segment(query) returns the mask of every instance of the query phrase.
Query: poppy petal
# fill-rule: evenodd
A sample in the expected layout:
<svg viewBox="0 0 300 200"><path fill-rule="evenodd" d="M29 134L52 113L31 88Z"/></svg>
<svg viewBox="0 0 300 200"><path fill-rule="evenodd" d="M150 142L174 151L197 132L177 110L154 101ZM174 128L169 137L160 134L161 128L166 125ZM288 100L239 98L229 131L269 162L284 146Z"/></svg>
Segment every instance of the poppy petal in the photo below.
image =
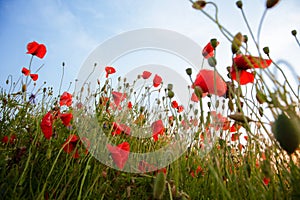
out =
<svg viewBox="0 0 300 200"><path fill-rule="evenodd" d="M156 74L153 80L153 85L154 87L158 87L161 83L162 82L162 78L158 75Z"/></svg>
<svg viewBox="0 0 300 200"><path fill-rule="evenodd" d="M142 75L143 80L144 79L148 79L152 74L152 73L148 71L144 71Z"/></svg>
<svg viewBox="0 0 300 200"><path fill-rule="evenodd" d="M231 78L234 80L240 83L242 85L248 84L249 83L253 83L254 81L254 74L246 71L247 70L238 70L237 72L234 70L233 70L229 73L231 74ZM238 77L239 77L239 81L238 81Z"/></svg>
<svg viewBox="0 0 300 200"><path fill-rule="evenodd" d="M107 148L111 155L114 162L118 168L122 170L124 167L128 159L130 151L130 146L128 142L124 142L116 146L113 146L109 144L107 144Z"/></svg>
<svg viewBox="0 0 300 200"><path fill-rule="evenodd" d="M30 74L30 70L24 67L22 68L22 72L25 76L29 76Z"/></svg>
<svg viewBox="0 0 300 200"><path fill-rule="evenodd" d="M45 138L49 140L51 137L53 133L53 117L51 112L49 111L50 112L46 113L42 119L40 126L43 133L45 137Z"/></svg>
<svg viewBox="0 0 300 200"><path fill-rule="evenodd" d="M36 81L38 78L38 74L30 74L31 79L34 81Z"/></svg>

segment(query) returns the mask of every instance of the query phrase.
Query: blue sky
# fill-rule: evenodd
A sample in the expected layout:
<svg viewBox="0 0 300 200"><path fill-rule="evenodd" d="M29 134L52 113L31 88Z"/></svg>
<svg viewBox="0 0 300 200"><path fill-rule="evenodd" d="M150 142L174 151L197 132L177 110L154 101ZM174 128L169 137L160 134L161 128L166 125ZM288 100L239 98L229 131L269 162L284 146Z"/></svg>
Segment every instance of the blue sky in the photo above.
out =
<svg viewBox="0 0 300 200"><path fill-rule="evenodd" d="M0 0L0 7L0 52L1 70L0 81L3 86L9 73L17 80L21 74L21 68L28 66L30 56L25 54L27 43L34 40L47 46L48 52L43 60L35 59L33 63L33 69L37 69L41 64L45 64L40 72L38 84L42 84L45 80L48 86L54 86L58 90L62 70L61 63L66 62L64 82L62 90L67 90L70 82L74 82L81 66L90 53L100 44L111 37L126 31L148 27L169 29L185 35L203 46L212 38L217 38L220 42L217 53L218 64L217 69L224 74L225 78L226 67L231 64L231 58L230 45L220 33L215 25L208 20L201 12L194 10L188 0L111 0L107 1L79 0L66 1L62 0L12 0L8 1ZM277 6L270 10L265 20L261 40L262 47L268 45L275 60L285 59L296 68L299 64L298 58L300 50L290 33L295 28L300 34L300 2L296 0L282 0ZM234 33L241 32L250 36L242 19L240 11L235 7L235 1L229 0L223 1L215 1L219 6L219 16L221 23ZM258 0L244 1L245 12L255 32L266 1ZM213 11L210 7L204 8L209 12Z"/></svg>

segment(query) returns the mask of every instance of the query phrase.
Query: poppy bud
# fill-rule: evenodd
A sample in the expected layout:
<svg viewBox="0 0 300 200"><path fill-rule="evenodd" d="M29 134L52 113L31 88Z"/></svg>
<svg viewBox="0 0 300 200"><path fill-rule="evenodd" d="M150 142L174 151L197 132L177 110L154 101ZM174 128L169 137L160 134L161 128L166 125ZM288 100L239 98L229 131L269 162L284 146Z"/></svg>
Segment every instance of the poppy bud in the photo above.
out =
<svg viewBox="0 0 300 200"><path fill-rule="evenodd" d="M212 46L214 49L218 46L218 42L217 39L214 38L210 40L210 42Z"/></svg>
<svg viewBox="0 0 300 200"><path fill-rule="evenodd" d="M291 154L299 147L300 139L300 121L299 117L294 114L290 114L289 118L285 113L283 113L278 116L273 125L272 128L274 135L277 140L282 148L290 154Z"/></svg>
<svg viewBox="0 0 300 200"><path fill-rule="evenodd" d="M201 10L205 7L206 3L206 2L202 0L197 0L199 1L194 2L192 6L194 9Z"/></svg>
<svg viewBox="0 0 300 200"><path fill-rule="evenodd" d="M242 1L237 1L236 4L238 8L242 9L243 5Z"/></svg>
<svg viewBox="0 0 300 200"><path fill-rule="evenodd" d="M253 120L246 116L241 113L234 113L236 114L228 115L229 118L234 120L238 122L245 122L245 118L248 122L254 121Z"/></svg>
<svg viewBox="0 0 300 200"><path fill-rule="evenodd" d="M9 80L7 78L6 83L7 84L9 84Z"/></svg>
<svg viewBox="0 0 300 200"><path fill-rule="evenodd" d="M162 199L165 188L166 177L165 176L163 172L159 172L155 180L154 186L154 190L153 193L154 199Z"/></svg>
<svg viewBox="0 0 300 200"><path fill-rule="evenodd" d="M27 88L26 84L23 84L22 87L22 92L26 92Z"/></svg>
<svg viewBox="0 0 300 200"><path fill-rule="evenodd" d="M194 91L196 95L199 99L202 98L202 89L198 86L196 86L194 90Z"/></svg>
<svg viewBox="0 0 300 200"><path fill-rule="evenodd" d="M243 40L243 36L240 32L236 34L232 42L231 49L233 54L237 53L239 50L240 46L241 46L244 39Z"/></svg>
<svg viewBox="0 0 300 200"><path fill-rule="evenodd" d="M215 67L217 65L217 61L216 61L215 57L210 57L209 59L208 57L208 62L211 67Z"/></svg>
<svg viewBox="0 0 300 200"><path fill-rule="evenodd" d="M243 35L243 42L246 43L248 42L248 36L247 35Z"/></svg>
<svg viewBox="0 0 300 200"><path fill-rule="evenodd" d="M273 7L280 1L278 0L267 0L266 2L266 6L268 9Z"/></svg>
<svg viewBox="0 0 300 200"><path fill-rule="evenodd" d="M173 88L173 84L168 84L167 88L168 90L172 90Z"/></svg>
<svg viewBox="0 0 300 200"><path fill-rule="evenodd" d="M291 32L293 36L296 36L297 35L297 31L296 30L292 30Z"/></svg>
<svg viewBox="0 0 300 200"><path fill-rule="evenodd" d="M209 109L210 107L211 109L211 102L209 102L207 104Z"/></svg>
<svg viewBox="0 0 300 200"><path fill-rule="evenodd" d="M259 90L257 90L256 97L257 101L261 104L265 103L267 100L267 98L265 94L264 94Z"/></svg>
<svg viewBox="0 0 300 200"><path fill-rule="evenodd" d="M169 98L173 98L174 96L174 92L170 90L168 92L168 96Z"/></svg>
<svg viewBox="0 0 300 200"><path fill-rule="evenodd" d="M192 75L192 69L191 68L187 68L186 71L187 75L190 75L188 76Z"/></svg>
<svg viewBox="0 0 300 200"><path fill-rule="evenodd" d="M264 47L263 50L266 55L270 54L269 53L269 47Z"/></svg>
<svg viewBox="0 0 300 200"><path fill-rule="evenodd" d="M259 113L262 118L263 115L263 108L261 107L259 107Z"/></svg>

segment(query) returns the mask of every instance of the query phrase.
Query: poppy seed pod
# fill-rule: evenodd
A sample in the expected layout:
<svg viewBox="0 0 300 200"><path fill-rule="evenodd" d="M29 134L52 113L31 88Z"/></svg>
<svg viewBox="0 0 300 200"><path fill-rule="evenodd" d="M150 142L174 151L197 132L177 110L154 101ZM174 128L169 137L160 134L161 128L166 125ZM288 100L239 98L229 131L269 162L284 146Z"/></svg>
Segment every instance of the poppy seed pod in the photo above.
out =
<svg viewBox="0 0 300 200"><path fill-rule="evenodd" d="M242 0L241 2L240 0L236 2L236 4L238 8L242 9L243 5Z"/></svg>
<svg viewBox="0 0 300 200"><path fill-rule="evenodd" d="M187 68L186 71L187 75L190 75L188 76L192 75L192 69L191 68Z"/></svg>
<svg viewBox="0 0 300 200"><path fill-rule="evenodd" d="M278 0L267 0L266 2L266 6L268 9L273 7L280 1Z"/></svg>
<svg viewBox="0 0 300 200"><path fill-rule="evenodd" d="M284 112L277 117L272 127L272 130L276 139L279 143L282 148L290 154L292 154L299 147L300 139L300 121L299 117L294 114L290 114L289 118Z"/></svg>
<svg viewBox="0 0 300 200"><path fill-rule="evenodd" d="M297 35L297 31L296 30L292 30L291 32L293 36L296 36Z"/></svg>
<svg viewBox="0 0 300 200"><path fill-rule="evenodd" d="M263 50L266 55L270 54L269 53L269 47L264 47Z"/></svg>
<svg viewBox="0 0 300 200"><path fill-rule="evenodd" d="M212 57L208 58L208 63L211 67L215 67L217 65L217 61L215 57Z"/></svg>

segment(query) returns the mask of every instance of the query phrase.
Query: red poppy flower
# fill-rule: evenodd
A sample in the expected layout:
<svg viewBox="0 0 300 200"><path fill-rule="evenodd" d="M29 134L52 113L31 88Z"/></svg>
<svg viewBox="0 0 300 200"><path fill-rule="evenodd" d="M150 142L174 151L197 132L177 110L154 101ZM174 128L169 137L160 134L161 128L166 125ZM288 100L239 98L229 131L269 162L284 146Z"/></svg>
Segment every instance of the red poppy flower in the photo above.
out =
<svg viewBox="0 0 300 200"><path fill-rule="evenodd" d="M38 78L38 74L30 74L31 79L34 81L36 81Z"/></svg>
<svg viewBox="0 0 300 200"><path fill-rule="evenodd" d="M61 95L60 100L60 106L66 105L66 106L70 107L72 104L72 94L68 93L69 92L65 92Z"/></svg>
<svg viewBox="0 0 300 200"><path fill-rule="evenodd" d="M53 133L53 117L51 112L49 111L50 112L46 113L42 119L40 126L43 133L46 139L50 139Z"/></svg>
<svg viewBox="0 0 300 200"><path fill-rule="evenodd" d="M162 82L162 78L158 75L156 74L153 80L153 85L154 87L158 87L161 83Z"/></svg>
<svg viewBox="0 0 300 200"><path fill-rule="evenodd" d="M171 107L174 108L178 108L178 105L177 100L176 102L175 100L171 102Z"/></svg>
<svg viewBox="0 0 300 200"><path fill-rule="evenodd" d="M2 143L6 144L11 143L9 144L14 144L16 139L16 137L13 133L11 136L4 136L1 141L2 141Z"/></svg>
<svg viewBox="0 0 300 200"><path fill-rule="evenodd" d="M78 136L77 136L73 134L71 134L66 140L63 144L62 146L64 151L68 154L72 153L75 150L77 143L79 140ZM77 148L76 150L72 156L74 157L72 158L78 158L80 157Z"/></svg>
<svg viewBox="0 0 300 200"><path fill-rule="evenodd" d="M268 59L264 59L257 57L252 56L250 55L246 55L238 54L233 60L233 65L231 68L230 74L232 79L239 82L242 85L244 85L248 83L253 83L254 81L254 75L255 74L245 71L249 69L260 68L267 68L272 62L272 60Z"/></svg>
<svg viewBox="0 0 300 200"><path fill-rule="evenodd" d="M114 135L118 135L122 133L122 132L126 134L126 135L130 135L130 131L131 131L130 127L126 126L128 125L123 124L119 124L115 122L113 122L113 132L111 133L114 137Z"/></svg>
<svg viewBox="0 0 300 200"><path fill-rule="evenodd" d="M242 125L238 124L235 123L231 126L229 131L232 132L236 132L242 127L240 126Z"/></svg>
<svg viewBox="0 0 300 200"><path fill-rule="evenodd" d="M32 42L27 44L27 54L33 54L31 55L36 56L42 59L45 55L47 50L46 51L46 46L44 44L40 44L34 41Z"/></svg>
<svg viewBox="0 0 300 200"><path fill-rule="evenodd" d="M124 100L126 99L126 93L122 93L114 91L113 90L112 94L114 102L117 107L119 107L120 103Z"/></svg>
<svg viewBox="0 0 300 200"><path fill-rule="evenodd" d="M198 74L194 83L192 86L192 88L196 87L197 86L201 88L203 93L207 93L214 94L219 96L223 96L226 92L227 89L227 85L226 84L222 78L216 71L212 70L202 69ZM215 88L216 86L216 90L215 92Z"/></svg>
<svg viewBox="0 0 300 200"><path fill-rule="evenodd" d="M131 109L132 109L132 103L129 101L127 105L128 108Z"/></svg>
<svg viewBox="0 0 300 200"><path fill-rule="evenodd" d="M29 76L30 74L30 70L24 67L22 68L22 72L25 76Z"/></svg>
<svg viewBox="0 0 300 200"><path fill-rule="evenodd" d="M128 159L130 151L130 146L128 142L124 142L116 146L113 146L109 144L107 144L107 148L109 151L111 155L114 162L118 168L122 170L124 167Z"/></svg>
<svg viewBox="0 0 300 200"><path fill-rule="evenodd" d="M70 126L71 118L72 120L73 116L72 113L62 113L59 115L61 120L62 120L62 123L66 126Z"/></svg>
<svg viewBox="0 0 300 200"><path fill-rule="evenodd" d="M116 72L115 68L114 68L110 66L106 66L105 68L106 74L106 78L108 78L108 75L112 74Z"/></svg>
<svg viewBox="0 0 300 200"><path fill-rule="evenodd" d="M244 138L247 142L248 140L248 136L246 136L248 135L244 136Z"/></svg>
<svg viewBox="0 0 300 200"><path fill-rule="evenodd" d="M181 105L177 107L177 112L179 113L183 111L184 109L185 108Z"/></svg>
<svg viewBox="0 0 300 200"><path fill-rule="evenodd" d="M157 120L159 121L155 121L152 125L151 127L152 129L152 134L154 141L157 141L158 139L158 134L163 135L164 131L164 126L162 120Z"/></svg>
<svg viewBox="0 0 300 200"><path fill-rule="evenodd" d="M202 52L202 55L205 56L203 57L207 59L214 56L214 49L210 41L204 48ZM217 46L219 43L220 42L217 42Z"/></svg>
<svg viewBox="0 0 300 200"><path fill-rule="evenodd" d="M264 176L263 181L266 186L269 184L270 180L270 178L266 177L265 178Z"/></svg>
<svg viewBox="0 0 300 200"><path fill-rule="evenodd" d="M152 74L152 73L148 71L144 71L142 75L143 80L144 79L148 79Z"/></svg>

